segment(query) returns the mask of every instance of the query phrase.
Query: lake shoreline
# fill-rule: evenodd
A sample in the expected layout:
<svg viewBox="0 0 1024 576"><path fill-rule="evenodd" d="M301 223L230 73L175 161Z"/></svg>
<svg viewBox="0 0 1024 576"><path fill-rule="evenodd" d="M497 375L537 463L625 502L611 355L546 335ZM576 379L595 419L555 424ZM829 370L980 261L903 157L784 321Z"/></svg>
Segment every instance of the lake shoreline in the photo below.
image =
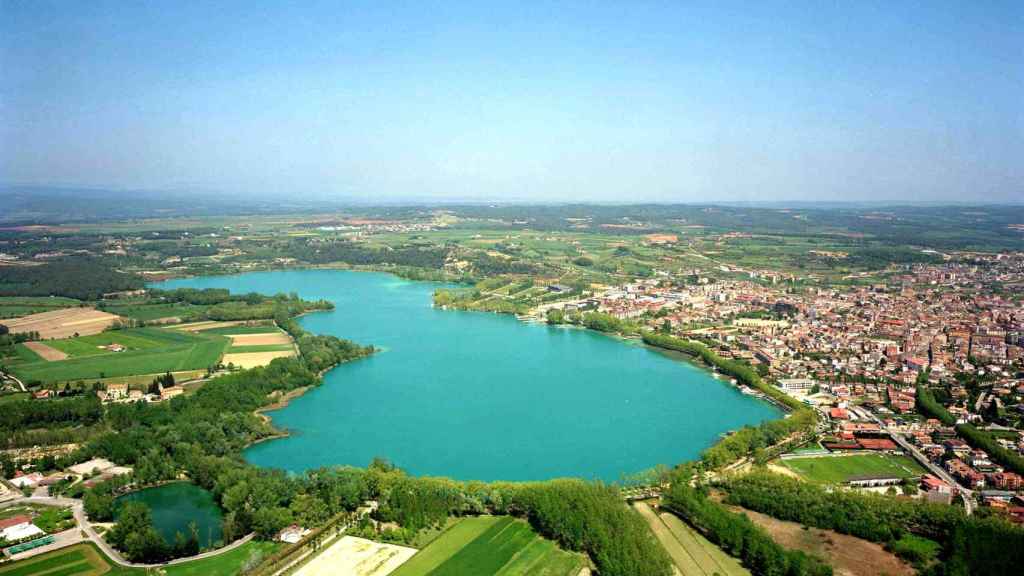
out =
<svg viewBox="0 0 1024 576"><path fill-rule="evenodd" d="M478 314L449 314L430 304L435 282L406 278L383 270L340 270L375 272L367 275L336 275L318 266L229 275L203 275L166 284L150 284L154 288L216 288L264 293L299 291L307 298L323 298L336 304L332 314L305 315L302 325L311 333L344 337L390 348L399 357L329 375L336 365L318 375L317 397L294 404L309 387L273 397L252 413L267 425L268 434L246 445L243 458L255 465L298 472L324 465L364 465L376 456L388 456L414 474L469 479L524 481L569 476L615 479L656 465L690 459L719 441L723 433L780 417L776 407L757 398L743 396L721 378L701 363L642 344L639 337L590 330L529 329L533 323ZM292 437L284 446L267 441ZM544 439L546 434L560 439L552 445ZM500 458L488 446L501 446ZM682 417L684 427L670 423ZM543 401L523 403L529 396ZM624 432L634 439L623 443Z"/></svg>

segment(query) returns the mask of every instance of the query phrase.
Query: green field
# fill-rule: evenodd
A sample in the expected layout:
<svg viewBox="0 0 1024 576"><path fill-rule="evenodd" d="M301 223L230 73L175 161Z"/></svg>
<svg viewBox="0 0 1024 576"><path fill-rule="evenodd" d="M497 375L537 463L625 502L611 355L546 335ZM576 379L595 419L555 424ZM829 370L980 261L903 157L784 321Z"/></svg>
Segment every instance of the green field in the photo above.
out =
<svg viewBox="0 0 1024 576"><path fill-rule="evenodd" d="M150 572L140 568L126 568L116 565L91 543L83 543L64 548L10 564L0 565L0 576L97 576L101 574L108 576L144 576ZM250 541L235 549L223 554L203 559L164 567L160 573L166 576L233 576L239 574L242 564L254 554L264 557L271 555L280 548L281 544L273 542L262 542Z"/></svg>
<svg viewBox="0 0 1024 576"><path fill-rule="evenodd" d="M152 374L174 371L204 369L217 363L230 343L224 336L150 328L128 330L107 332L97 335L57 341L49 341L45 343L72 355L68 359L50 362L37 359L33 361L23 361L12 365L12 372L24 381L40 381L49 382ZM123 352L110 352L97 348L100 344L118 342L130 348ZM15 347L29 353L22 344Z"/></svg>
<svg viewBox="0 0 1024 576"><path fill-rule="evenodd" d="M167 576L232 576L240 573L240 569L243 563L253 555L259 555L264 558L274 554L283 544L275 542L250 541L235 549L219 555L203 559L165 567L163 572Z"/></svg>
<svg viewBox="0 0 1024 576"><path fill-rule="evenodd" d="M554 543L538 536L526 522L508 517L483 516L463 519L442 534L428 546L419 552L394 572L391 576L452 576L468 574L491 574L502 576L538 575L543 576L575 576L586 562L582 556L559 549Z"/></svg>
<svg viewBox="0 0 1024 576"><path fill-rule="evenodd" d="M181 303L137 303L133 304L109 305L103 306L104 311L121 316L147 322L153 320L171 317L178 317L184 319L195 317L203 313L207 307Z"/></svg>
<svg viewBox="0 0 1024 576"><path fill-rule="evenodd" d="M681 573L687 576L750 576L750 571L743 567L737 559L730 556L676 516L669 513L659 513L643 502L636 502L634 507L648 524L656 537Z"/></svg>
<svg viewBox="0 0 1024 576"><path fill-rule="evenodd" d="M80 306L81 302L75 299L59 297L0 297L0 319L14 318L64 308Z"/></svg>
<svg viewBox="0 0 1024 576"><path fill-rule="evenodd" d="M891 477L908 478L920 476L926 472L914 460L906 456L894 456L883 454L856 454L848 456L811 457L781 460L780 463L810 482L835 484L847 482L852 479L866 477Z"/></svg>

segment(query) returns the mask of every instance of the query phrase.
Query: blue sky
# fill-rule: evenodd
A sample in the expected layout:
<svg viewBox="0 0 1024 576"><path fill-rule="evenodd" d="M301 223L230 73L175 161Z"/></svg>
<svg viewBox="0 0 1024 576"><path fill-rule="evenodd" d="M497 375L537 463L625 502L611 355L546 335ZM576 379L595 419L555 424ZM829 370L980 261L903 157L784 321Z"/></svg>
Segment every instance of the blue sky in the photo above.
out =
<svg viewBox="0 0 1024 576"><path fill-rule="evenodd" d="M656 201L775 200L1021 200L1024 187L1024 2L506 2L48 2L0 0L0 182L153 189L192 189L308 198Z"/></svg>

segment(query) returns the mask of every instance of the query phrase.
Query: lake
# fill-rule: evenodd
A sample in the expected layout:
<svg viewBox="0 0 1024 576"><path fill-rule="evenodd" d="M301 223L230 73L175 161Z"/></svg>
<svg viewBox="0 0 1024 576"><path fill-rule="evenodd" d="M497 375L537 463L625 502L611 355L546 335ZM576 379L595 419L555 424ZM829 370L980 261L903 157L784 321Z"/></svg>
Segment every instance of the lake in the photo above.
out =
<svg viewBox="0 0 1024 576"><path fill-rule="evenodd" d="M222 512L210 492L190 482L174 482L159 486L132 492L118 498L116 502L117 507L132 501L142 502L151 509L154 526L168 544L174 545L176 532L181 532L186 538L190 535L189 522L195 522L198 530L200 548L208 547L222 539Z"/></svg>
<svg viewBox="0 0 1024 576"><path fill-rule="evenodd" d="M430 298L438 284L404 280L388 274L329 270L289 270L172 280L154 287L228 288L233 292L295 292L307 299L329 299L337 309L302 316L300 325L313 333L330 334L383 348L377 355L334 368L326 374L323 384L270 415L276 425L290 431L290 437L256 444L245 451L245 457L254 464L297 472L328 465L366 466L375 456L384 457L413 474L446 476L464 480L536 480L572 476L613 481L654 466L694 459L726 431L780 416L777 408L744 394L700 368L639 344L580 329L521 323L512 316L433 309Z"/></svg>

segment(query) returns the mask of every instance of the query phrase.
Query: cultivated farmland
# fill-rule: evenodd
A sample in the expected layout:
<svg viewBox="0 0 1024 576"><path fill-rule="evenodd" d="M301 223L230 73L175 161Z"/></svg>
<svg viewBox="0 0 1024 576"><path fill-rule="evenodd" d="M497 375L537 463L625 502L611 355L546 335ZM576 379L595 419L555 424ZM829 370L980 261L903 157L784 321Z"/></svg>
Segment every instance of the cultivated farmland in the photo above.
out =
<svg viewBox="0 0 1024 576"><path fill-rule="evenodd" d="M21 361L11 365L12 371L24 381L37 380L47 382L93 379L164 373L168 371L201 370L218 363L230 341L224 336L151 328L142 328L111 332L64 341L52 341L47 344L69 355L68 359L56 361L27 361L23 354ZM127 350L115 352L100 347L113 344L124 346Z"/></svg>
<svg viewBox="0 0 1024 576"><path fill-rule="evenodd" d="M344 536L295 572L295 576L384 576L391 573L416 553L416 549L376 542L350 536Z"/></svg>
<svg viewBox="0 0 1024 576"><path fill-rule="evenodd" d="M75 576L92 576L109 573L110 565L96 548L87 544L79 544L40 555L8 565L0 566L0 576L40 576L44 575Z"/></svg>
<svg viewBox="0 0 1024 576"><path fill-rule="evenodd" d="M450 528L393 573L393 576L452 576L466 574L492 574L503 576L537 575L542 576L576 576L585 564L583 556L559 549L553 542L544 539L535 533L526 522L508 517L481 516L463 519Z"/></svg>
<svg viewBox="0 0 1024 576"><path fill-rule="evenodd" d="M633 506L646 521L659 541L668 553L677 569L685 576L711 576L715 574L726 576L749 576L750 572L740 564L738 560L729 556L724 552L674 515L667 513L656 513L646 502L636 502Z"/></svg>
<svg viewBox="0 0 1024 576"><path fill-rule="evenodd" d="M118 320L118 316L90 308L63 308L3 321L12 333L39 332L40 339L68 338L76 335L87 335L100 333L105 330Z"/></svg>

